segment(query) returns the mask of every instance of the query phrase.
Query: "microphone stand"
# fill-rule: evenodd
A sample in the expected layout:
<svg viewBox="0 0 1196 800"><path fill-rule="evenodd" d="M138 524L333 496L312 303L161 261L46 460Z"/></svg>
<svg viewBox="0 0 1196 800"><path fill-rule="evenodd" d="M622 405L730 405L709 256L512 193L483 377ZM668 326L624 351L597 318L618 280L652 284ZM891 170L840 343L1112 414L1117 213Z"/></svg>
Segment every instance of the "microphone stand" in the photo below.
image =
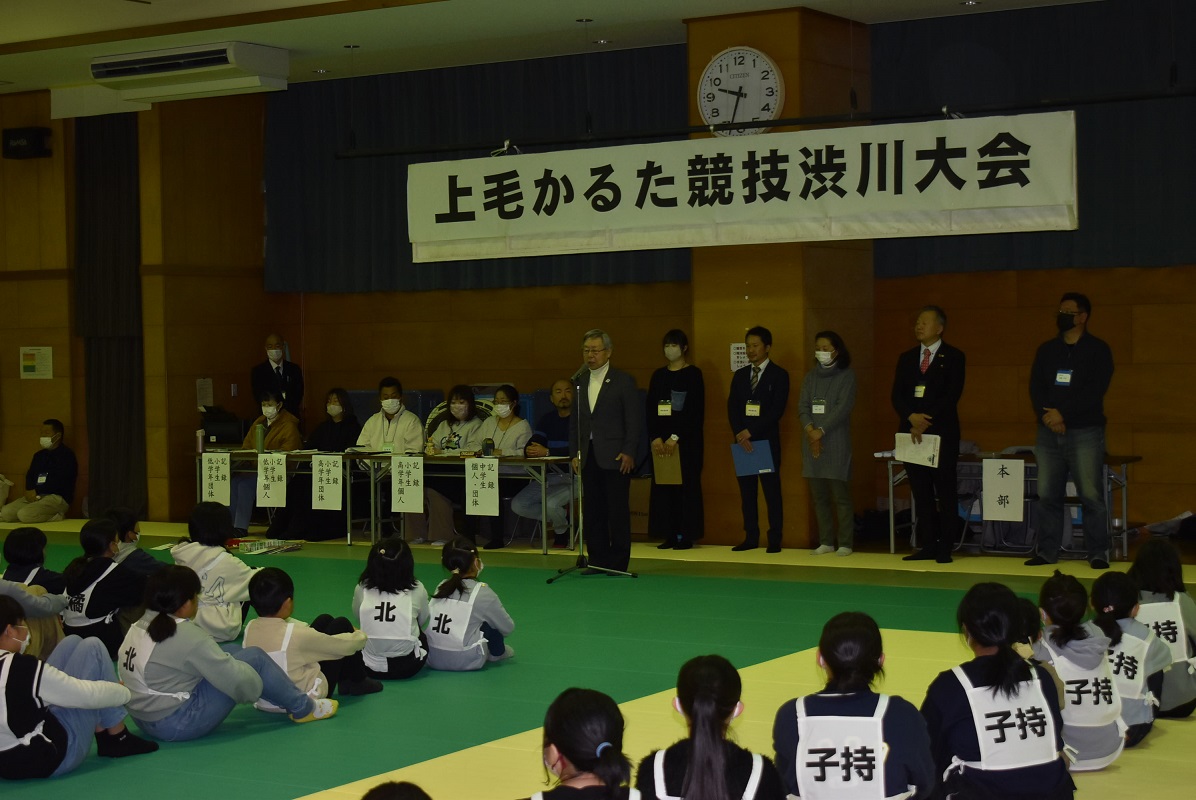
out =
<svg viewBox="0 0 1196 800"><path fill-rule="evenodd" d="M579 569L589 569L610 575L621 575L625 578L640 578L634 573L624 572L620 569L611 569L593 566L586 556L585 491L578 491L578 516L576 528L578 532L578 561L565 569L557 569L555 574L545 582L550 584L568 574L578 572ZM575 487L581 485L581 451L578 450L578 474L573 478ZM588 367L582 365L580 370L573 375L573 381L578 380ZM575 397L581 397L581 385L575 385ZM580 421L579 416L578 440L581 436ZM579 408L578 414L582 413Z"/></svg>

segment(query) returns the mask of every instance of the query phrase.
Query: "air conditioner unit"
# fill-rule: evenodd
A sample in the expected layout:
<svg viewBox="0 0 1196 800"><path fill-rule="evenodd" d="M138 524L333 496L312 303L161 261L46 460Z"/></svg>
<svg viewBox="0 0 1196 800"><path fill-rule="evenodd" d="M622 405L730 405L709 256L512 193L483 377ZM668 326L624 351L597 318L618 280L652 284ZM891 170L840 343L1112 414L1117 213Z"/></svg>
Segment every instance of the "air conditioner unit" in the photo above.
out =
<svg viewBox="0 0 1196 800"><path fill-rule="evenodd" d="M122 100L152 102L286 89L289 70L289 52L283 49L241 42L226 42L96 58L91 61L91 74L97 84L120 91Z"/></svg>

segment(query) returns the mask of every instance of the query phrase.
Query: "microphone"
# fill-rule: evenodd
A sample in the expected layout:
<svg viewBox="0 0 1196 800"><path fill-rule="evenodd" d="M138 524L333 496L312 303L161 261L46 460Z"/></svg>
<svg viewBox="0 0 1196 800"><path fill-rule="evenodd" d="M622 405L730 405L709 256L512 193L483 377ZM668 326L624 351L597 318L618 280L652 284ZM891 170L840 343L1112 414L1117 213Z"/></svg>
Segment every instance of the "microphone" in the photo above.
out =
<svg viewBox="0 0 1196 800"><path fill-rule="evenodd" d="M580 378L588 373L589 369L587 365L583 363L579 369L572 375L571 379L571 383L576 383Z"/></svg>

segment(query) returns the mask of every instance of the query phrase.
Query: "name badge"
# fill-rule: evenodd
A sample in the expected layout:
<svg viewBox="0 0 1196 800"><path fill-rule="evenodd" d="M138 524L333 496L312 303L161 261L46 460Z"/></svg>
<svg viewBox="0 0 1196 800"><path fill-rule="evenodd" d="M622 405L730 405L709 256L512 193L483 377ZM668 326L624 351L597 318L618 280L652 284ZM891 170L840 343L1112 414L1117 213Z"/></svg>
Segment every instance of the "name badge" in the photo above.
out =
<svg viewBox="0 0 1196 800"><path fill-rule="evenodd" d="M386 453L394 453L394 443L384 443L382 446L382 451Z"/></svg>
<svg viewBox="0 0 1196 800"><path fill-rule="evenodd" d="M812 413L818 415L825 414L826 406L825 402L814 402L812 405Z"/></svg>
<svg viewBox="0 0 1196 800"><path fill-rule="evenodd" d="M920 384L914 387L914 397L919 399L924 397L926 388L924 384Z"/></svg>
<svg viewBox="0 0 1196 800"><path fill-rule="evenodd" d="M672 407L671 402L666 401L658 403L658 416L664 417L667 416L671 416Z"/></svg>
<svg viewBox="0 0 1196 800"><path fill-rule="evenodd" d="M1057 370L1055 381L1055 386L1070 386L1073 371L1069 369L1065 370Z"/></svg>
<svg viewBox="0 0 1196 800"><path fill-rule="evenodd" d="M43 473L38 475L36 482L39 485L45 484L48 478L48 474Z"/></svg>
<svg viewBox="0 0 1196 800"><path fill-rule="evenodd" d="M757 402L747 402L745 409L745 414L749 417L760 417L760 411L761 405Z"/></svg>

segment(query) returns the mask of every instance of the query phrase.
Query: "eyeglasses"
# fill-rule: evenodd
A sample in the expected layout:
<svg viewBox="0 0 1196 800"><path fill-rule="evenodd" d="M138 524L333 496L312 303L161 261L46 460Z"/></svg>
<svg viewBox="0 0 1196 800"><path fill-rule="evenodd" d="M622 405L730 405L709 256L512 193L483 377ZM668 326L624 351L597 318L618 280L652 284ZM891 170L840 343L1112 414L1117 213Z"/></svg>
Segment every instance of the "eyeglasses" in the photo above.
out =
<svg viewBox="0 0 1196 800"><path fill-rule="evenodd" d="M603 352L607 349L605 348L583 348L583 354L587 355L596 354Z"/></svg>
<svg viewBox="0 0 1196 800"><path fill-rule="evenodd" d="M1058 313L1063 315L1076 316L1081 313L1084 313L1081 311L1071 311L1060 309Z"/></svg>

